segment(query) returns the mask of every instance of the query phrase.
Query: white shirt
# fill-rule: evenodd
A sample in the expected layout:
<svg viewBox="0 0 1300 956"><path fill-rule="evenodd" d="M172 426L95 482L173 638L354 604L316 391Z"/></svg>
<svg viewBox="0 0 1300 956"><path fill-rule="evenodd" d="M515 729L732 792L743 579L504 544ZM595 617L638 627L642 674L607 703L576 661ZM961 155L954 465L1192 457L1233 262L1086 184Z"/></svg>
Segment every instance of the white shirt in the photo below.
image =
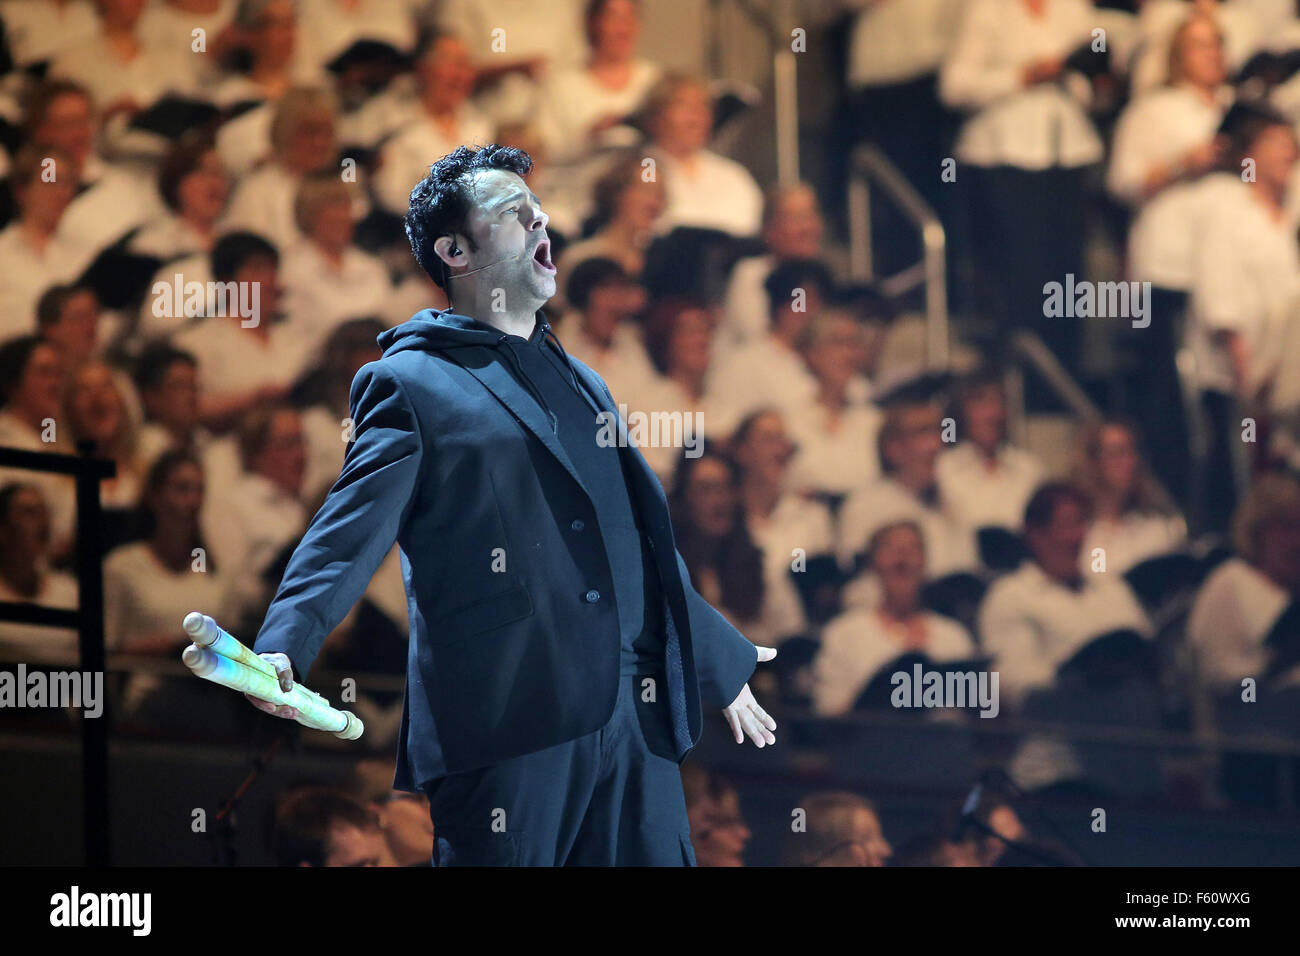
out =
<svg viewBox="0 0 1300 956"><path fill-rule="evenodd" d="M876 0L855 16L850 39L847 75L849 88L901 83L936 71L952 43L965 0Z"/></svg>
<svg viewBox="0 0 1300 956"><path fill-rule="evenodd" d="M657 373L645 349L638 327L630 322L621 322L615 328L608 346L603 346L587 335L582 328L580 315L575 311L565 316L556 327L557 335L568 353L596 370L607 383L616 403L629 401L643 390Z"/></svg>
<svg viewBox="0 0 1300 956"><path fill-rule="evenodd" d="M49 239L43 251L38 251L27 243L20 222L16 221L0 232L0 262L4 271L4 282L0 284L0 339L35 333L36 327L36 306L42 294L51 286L77 278L93 259L96 249L59 228Z"/></svg>
<svg viewBox="0 0 1300 956"><path fill-rule="evenodd" d="M169 213L162 218L157 219L141 228L132 238L129 244L130 251L138 255L154 257L166 261L194 255L206 255L204 237L185 220L176 214Z"/></svg>
<svg viewBox="0 0 1300 956"><path fill-rule="evenodd" d="M639 108L647 92L660 77L660 69L653 63L639 58L632 61L630 80L620 89L612 90L597 81L586 68L565 68L550 74L540 89L540 112L538 126L547 148L547 158L550 163L565 164L585 158L590 147L589 132L593 124L607 117L627 118Z"/></svg>
<svg viewBox="0 0 1300 956"><path fill-rule="evenodd" d="M116 241L133 228L144 225L166 215L167 211L153 186L153 182L126 168L105 163L93 156L87 160L81 183L81 190L66 209L58 227L60 236L90 247L97 252Z"/></svg>
<svg viewBox="0 0 1300 956"><path fill-rule="evenodd" d="M99 18L93 3L88 0L70 0L64 3L58 3L51 0L6 0L0 7L0 18L4 21L6 37L16 65L22 67L52 59L63 50L92 40L99 32Z"/></svg>
<svg viewBox="0 0 1300 956"><path fill-rule="evenodd" d="M763 201L762 193L749 171L739 163L706 149L696 152L694 169L689 171L678 161L661 150L652 151L664 183L667 203L655 229L662 234L680 226L715 229L742 237L755 236L760 229Z"/></svg>
<svg viewBox="0 0 1300 956"><path fill-rule="evenodd" d="M729 409L717 405L714 397L707 394L700 400L693 399L684 387L672 379L656 374L635 386L631 395L625 398L615 394L615 402L626 402L629 413L638 412L653 419L655 413L670 416L679 416L684 426L688 420L694 430L696 421L700 427L692 432L692 441L699 442L706 438L716 439L724 435L719 423L733 420ZM688 448L662 443L658 446L642 444L638 446L647 462L666 488L671 486L677 464L685 454L698 454Z"/></svg>
<svg viewBox="0 0 1300 956"><path fill-rule="evenodd" d="M21 661L31 664L75 664L79 658L79 637L74 629L52 628L0 620L0 660ZM38 593L33 597L17 593L4 579L0 577L0 602L31 603L64 610L76 610L78 601L78 583L72 575L62 572L45 571L41 574Z"/></svg>
<svg viewBox="0 0 1300 956"><path fill-rule="evenodd" d="M191 54L189 44L177 51L164 47L152 47L142 41L135 58L123 62L101 33L91 38L64 49L49 65L48 76L53 79L68 79L80 83L91 95L97 107L102 109L120 99L129 97L142 109L148 107L168 93L181 95L194 93L195 75L186 68L186 57L202 55Z"/></svg>
<svg viewBox="0 0 1300 956"><path fill-rule="evenodd" d="M1131 101L1121 115L1116 129L1106 184L1112 194L1132 206L1143 202L1144 182L1153 167L1179 161L1192 149L1209 141L1215 134L1232 99L1231 88L1224 87L1214 102L1207 102L1196 92L1185 86L1166 86L1154 90Z"/></svg>
<svg viewBox="0 0 1300 956"><path fill-rule="evenodd" d="M710 370L706 385L708 393L720 407L725 407L729 413L726 419L717 424L721 432L728 433L748 414L762 407L773 406L790 419L801 415L816 399L818 388L816 380L797 351L788 348L768 333L734 351L719 354Z"/></svg>
<svg viewBox="0 0 1300 956"><path fill-rule="evenodd" d="M373 180L374 193L381 206L392 213L404 216L408 210L410 193L415 184L427 176L430 165L461 145L485 144L492 140L494 129L492 122L474 106L466 102L459 108L454 133L444 134L423 111L382 148L382 165Z"/></svg>
<svg viewBox="0 0 1300 956"><path fill-rule="evenodd" d="M837 716L851 711L858 697L881 668L909 651L904 648L899 635L885 620L878 609L851 608L830 621L823 630L820 648L814 662L813 711L824 716ZM978 652L968 632L955 621L927 611L918 613L926 634L926 643L921 651L935 663L973 658Z"/></svg>
<svg viewBox="0 0 1300 956"><path fill-rule="evenodd" d="M1206 217L1218 201L1216 197L1225 192L1233 192L1239 176L1217 173L1167 187L1141 207L1131 226L1128 240L1129 276L1134 281L1150 281L1156 286L1179 291L1190 291L1195 273L1195 259L1198 242L1204 234Z"/></svg>
<svg viewBox="0 0 1300 956"><path fill-rule="evenodd" d="M193 86L210 82L218 76L221 68L214 50L216 38L232 23L238 4L237 0L221 0L212 13L200 13L183 10L166 2L155 2L147 5L139 21L138 34L142 42L151 48L172 55L181 51L184 68L189 72ZM203 30L205 48L203 52L194 50L194 30Z"/></svg>
<svg viewBox="0 0 1300 956"><path fill-rule="evenodd" d="M277 162L268 162L243 178L233 192L225 215L220 224L220 232L249 231L261 236L273 243L282 256L304 239L295 221L293 205L301 178Z"/></svg>
<svg viewBox="0 0 1300 956"><path fill-rule="evenodd" d="M1094 564L1093 551L1099 547L1105 553L1105 568L1108 573L1122 574L1147 559L1176 552L1186 543L1186 524L1180 516L1137 512L1125 515L1120 521L1094 520L1085 538L1080 558L1080 568L1086 575Z"/></svg>
<svg viewBox="0 0 1300 956"><path fill-rule="evenodd" d="M961 522L969 528L998 527L1017 532L1022 527L1025 507L1045 475L1042 464L1033 454L1006 444L999 447L992 465L972 442L962 442L940 456L935 469L941 496Z"/></svg>
<svg viewBox="0 0 1300 956"><path fill-rule="evenodd" d="M1201 676L1210 690L1221 693L1240 688L1242 679L1249 677L1259 681L1268 669L1271 651L1262 644L1291 599L1286 591L1244 560L1234 557L1223 562L1206 578L1196 596L1187 624L1187 641L1195 649Z"/></svg>
<svg viewBox="0 0 1300 956"><path fill-rule="evenodd" d="M718 330L720 347L739 346L755 340L770 329L771 304L764 285L775 266L775 257L771 255L743 257L732 267L725 294L723 320Z"/></svg>
<svg viewBox="0 0 1300 956"><path fill-rule="evenodd" d="M956 39L941 72L940 95L950 107L978 111L963 125L955 151L960 160L979 166L1009 165L1032 170L1086 165L1102 159L1103 145L1079 101L1054 82L1025 88L1021 79L1025 68L1039 59L1066 56L1090 40L1095 25L1091 5L1083 0L1049 0L1043 18L1033 17L1021 0L970 0Z"/></svg>
<svg viewBox="0 0 1300 956"><path fill-rule="evenodd" d="M927 579L933 579L954 573L978 568L979 561L973 529L963 523L953 507L941 497L937 507L928 506L892 477L884 476L850 495L839 512L840 537L837 549L838 560L845 569L851 568L856 555L863 550L876 530L887 524L907 520L915 521L921 529L925 545Z"/></svg>
<svg viewBox="0 0 1300 956"><path fill-rule="evenodd" d="M190 352L197 358L200 394L209 399L221 399L249 393L260 387L274 385L288 386L295 382L312 357L311 346L291 322L273 322L268 339L264 340L255 328L244 328L239 317L210 317L186 328L172 336L172 345ZM262 317L261 322L269 322L270 318Z"/></svg>
<svg viewBox="0 0 1300 956"><path fill-rule="evenodd" d="M1276 220L1253 191L1256 184L1242 182L1236 174L1226 173L1221 175L1233 185L1214 194L1194 256L1189 341L1195 357L1200 387L1230 393L1234 390L1232 368L1227 352L1215 345L1210 337L1219 330L1232 330L1243 336L1249 353L1257 355L1259 342L1269 335L1269 325L1300 291L1300 252L1297 248L1296 223L1290 214Z"/></svg>
<svg viewBox="0 0 1300 956"><path fill-rule="evenodd" d="M304 337L304 347L314 350L319 347L336 327L348 319L375 315L383 310L386 299L392 292L392 284L386 267L380 259L354 247L345 249L337 272L313 242L305 241L296 246L284 259L281 275L289 300L286 309L293 325Z"/></svg>
<svg viewBox="0 0 1300 956"><path fill-rule="evenodd" d="M879 461L876 451L876 440L884 416L875 405L864 402L849 402L839 413L839 419L832 431L830 410L818 401L787 418L788 433L798 446L787 473L788 486L793 490L847 494L879 478Z"/></svg>
<svg viewBox="0 0 1300 956"><path fill-rule="evenodd" d="M760 521L751 516L747 517L747 529L753 542L762 550L765 588L763 640L779 640L803 631L807 623L798 590L791 576L795 561L833 553L834 541L829 511L819 502L794 494L783 494L766 520ZM745 631L752 641L760 641L752 626ZM781 608L780 615L773 613Z"/></svg>
<svg viewBox="0 0 1300 956"><path fill-rule="evenodd" d="M335 0L300 0L298 18L302 55L312 63L324 67L358 41L371 40L390 44L400 52L409 52L415 43L415 25L404 0L362 0L346 5Z"/></svg>
<svg viewBox="0 0 1300 956"><path fill-rule="evenodd" d="M234 605L233 613L238 614L258 604L265 586L260 577L286 546L302 535L309 517L302 502L261 475L243 472L232 482L210 489L200 519L205 540L230 583L230 599Z"/></svg>
<svg viewBox="0 0 1300 956"><path fill-rule="evenodd" d="M162 265L154 275L142 301L136 328L137 337L147 340L169 337L188 326L194 319L183 316L184 297L179 304L175 302L176 275L179 275L183 297L185 287L191 283L199 283L205 289L203 315L211 312L206 291L211 288L208 283L214 281L208 253L198 253ZM167 290L155 292L155 288L160 282ZM163 315L156 315L154 311L156 303Z"/></svg>
<svg viewBox="0 0 1300 956"><path fill-rule="evenodd" d="M1117 572L1084 575L1082 589L1074 591L1049 578L1037 563L1028 560L1017 570L998 579L988 591L978 613L978 627L984 649L995 656L994 667L999 672L1000 692L1016 706L1029 690L1049 686L1054 681L1057 668L1091 640L1116 630L1131 629L1149 637L1150 625L1130 588Z"/></svg>
<svg viewBox="0 0 1300 956"><path fill-rule="evenodd" d="M548 72L578 66L584 61L587 50L581 0L549 0L544 4L532 0L443 0L436 16L439 26L464 40L476 65L487 68L496 62L544 57ZM527 121L533 117L538 102L540 85L519 73L505 77L483 97L482 106L497 122Z"/></svg>
<svg viewBox="0 0 1300 956"><path fill-rule="evenodd" d="M210 567L203 571L193 570L193 563L178 573L163 566L147 542L137 541L113 549L104 560L105 644L110 651L128 651L131 640L167 633L175 635L177 653L190 641L180 625L185 615L194 610L200 610L220 622L228 617L226 569Z"/></svg>

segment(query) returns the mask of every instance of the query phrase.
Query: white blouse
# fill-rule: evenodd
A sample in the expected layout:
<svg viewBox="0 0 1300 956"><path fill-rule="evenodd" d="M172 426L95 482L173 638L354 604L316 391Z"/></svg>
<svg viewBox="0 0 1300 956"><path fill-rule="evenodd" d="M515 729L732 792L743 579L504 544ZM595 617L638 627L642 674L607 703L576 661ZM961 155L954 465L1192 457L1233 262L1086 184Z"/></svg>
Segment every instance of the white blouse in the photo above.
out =
<svg viewBox="0 0 1300 956"><path fill-rule="evenodd" d="M1091 30L1096 26L1091 5L1083 0L1049 0L1042 18L1031 15L1022 0L970 0L953 46L940 74L940 95L951 107L975 111L960 133L955 151L960 160L979 166L1009 165L1031 170L1083 166L1102 159L1103 145L1079 100L1057 83L1043 83L1027 89L1021 80L1024 69L1037 60L1067 56L1091 39Z"/></svg>

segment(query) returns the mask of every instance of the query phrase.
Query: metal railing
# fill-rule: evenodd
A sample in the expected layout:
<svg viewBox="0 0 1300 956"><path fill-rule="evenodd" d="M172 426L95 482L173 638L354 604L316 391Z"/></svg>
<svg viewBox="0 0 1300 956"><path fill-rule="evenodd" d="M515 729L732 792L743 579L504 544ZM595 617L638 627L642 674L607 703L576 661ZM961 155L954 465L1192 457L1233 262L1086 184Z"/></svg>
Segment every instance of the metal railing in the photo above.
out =
<svg viewBox="0 0 1300 956"><path fill-rule="evenodd" d="M925 362L928 369L946 369L949 362L949 319L946 281L947 236L941 221L920 194L877 147L866 143L853 150L848 187L851 266L853 278L862 281L876 280L871 239L871 184L880 189L919 232L923 253L922 261L897 274L877 280L878 287L888 296L897 297L919 288L924 290L926 323Z"/></svg>
<svg viewBox="0 0 1300 956"><path fill-rule="evenodd" d="M0 467L73 476L76 490L76 550L75 565L78 582L78 605L76 610L57 609L29 603L0 602L0 620L52 628L75 628L79 635L80 669L99 674L106 670L102 565L100 481L114 477L117 468L113 461L91 457L92 447L87 443L78 443L79 455L54 454L0 447ZM108 712L95 719L81 718L82 746L83 818L86 865L107 866L110 860L108 769Z"/></svg>

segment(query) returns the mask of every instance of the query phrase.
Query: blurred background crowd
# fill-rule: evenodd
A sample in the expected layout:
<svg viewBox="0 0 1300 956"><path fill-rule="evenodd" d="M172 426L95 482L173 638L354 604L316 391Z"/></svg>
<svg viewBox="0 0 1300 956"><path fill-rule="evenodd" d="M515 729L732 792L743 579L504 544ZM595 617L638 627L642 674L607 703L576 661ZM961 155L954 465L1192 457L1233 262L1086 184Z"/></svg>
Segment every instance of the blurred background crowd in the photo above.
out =
<svg viewBox="0 0 1300 956"><path fill-rule="evenodd" d="M1300 764L1300 239L1300 18L1291 0L858 0L543 0L0 0L0 447L111 458L117 472L102 484L105 608L115 734L241 740L256 715L232 694L181 675L182 617L196 608L250 640L293 548L336 477L348 444L348 387L383 331L447 300L412 260L401 225L409 192L431 162L460 144L503 142L529 151L560 274L548 315L567 351L596 368L628 410L699 425L700 443L656 442L643 449L669 496L679 548L698 590L754 642L781 648L754 689L788 730L779 747L826 785L799 798L820 836L764 852L792 863L984 865L1074 858L1017 817L1014 794L1099 794L1166 805L1294 813ZM279 807L280 861L427 860L428 819L361 780L295 792ZM71 477L0 467L0 600L75 609L76 506ZM408 616L396 548L322 653L317 672L357 677L368 745L384 754L397 738ZM740 863L751 835L740 804L764 787L742 760L704 746L684 767L699 861ZM916 664L943 672L997 672L1000 702L993 721L971 707L897 708L891 676ZM956 799L892 848L867 789L964 787L992 769L1000 781L962 811ZM777 177L771 51L803 33L798 79L800 178ZM45 666L76 664L76 633L0 621L0 657ZM927 233L907 216L911 196L942 231L939 325L932 285L915 282ZM849 201L864 144L902 181L863 208ZM1047 284L1064 285L1067 311L1049 309Z"/></svg>

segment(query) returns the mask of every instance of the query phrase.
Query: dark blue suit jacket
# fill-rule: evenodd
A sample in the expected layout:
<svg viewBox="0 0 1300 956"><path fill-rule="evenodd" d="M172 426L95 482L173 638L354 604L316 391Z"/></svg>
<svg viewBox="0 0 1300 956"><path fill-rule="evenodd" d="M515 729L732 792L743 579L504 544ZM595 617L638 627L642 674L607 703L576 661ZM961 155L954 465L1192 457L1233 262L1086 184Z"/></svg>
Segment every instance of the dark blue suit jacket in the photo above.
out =
<svg viewBox="0 0 1300 956"><path fill-rule="evenodd" d="M385 355L359 369L351 389L353 436L339 477L296 548L255 643L256 652L284 652L304 679L323 642L358 600L395 540L400 545L410 620L408 675L395 787L413 791L439 776L489 765L594 732L611 718L619 686L619 621L609 563L592 502L541 407L503 363L493 335L465 330L466 318L427 310L379 337ZM663 488L637 448L625 447L630 493L642 516L662 585L668 661L659 699L685 695L685 720L673 721L679 761L700 737L702 700L719 709L734 700L756 667L756 648L697 593L675 544ZM618 417L604 380L582 362L570 360L591 404Z"/></svg>

